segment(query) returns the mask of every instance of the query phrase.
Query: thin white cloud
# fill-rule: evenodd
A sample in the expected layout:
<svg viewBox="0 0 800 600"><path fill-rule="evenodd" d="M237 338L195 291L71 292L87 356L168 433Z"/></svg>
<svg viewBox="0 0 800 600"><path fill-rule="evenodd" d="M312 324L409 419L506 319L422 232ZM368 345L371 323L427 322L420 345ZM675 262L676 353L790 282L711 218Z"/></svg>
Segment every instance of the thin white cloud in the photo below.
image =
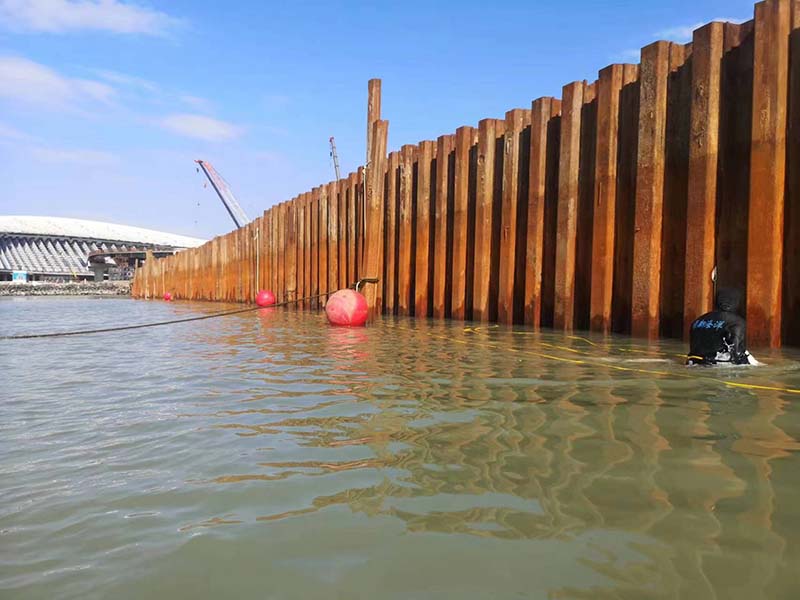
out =
<svg viewBox="0 0 800 600"><path fill-rule="evenodd" d="M49 163L72 164L84 166L110 166L119 162L118 157L108 152L102 151L83 149L69 149L46 146L29 146L28 151L32 157L40 162Z"/></svg>
<svg viewBox="0 0 800 600"><path fill-rule="evenodd" d="M699 22L691 24L672 27L658 31L653 34L658 40L666 40L681 43L687 43L692 40L694 31L710 22L728 22L738 24L744 23L747 19L731 17L719 17L707 22ZM638 63L641 56L641 49L637 48L629 48L616 53L610 57L612 61Z"/></svg>
<svg viewBox="0 0 800 600"><path fill-rule="evenodd" d="M708 23L706 22L699 22L693 24L676 26L659 31L655 33L658 38L682 43L686 43L692 40L693 31ZM729 17L717 17L710 21L729 22L738 24L744 22L748 19L744 19Z"/></svg>
<svg viewBox="0 0 800 600"><path fill-rule="evenodd" d="M115 91L113 87L105 83L92 80L66 77L43 65L21 57L13 56L0 56L0 99L10 100L26 107L34 107L63 110L65 109L84 110L100 104L108 104L114 99Z"/></svg>
<svg viewBox="0 0 800 600"><path fill-rule="evenodd" d="M30 141L34 139L32 136L9 125L0 122L0 140L13 141Z"/></svg>
<svg viewBox="0 0 800 600"><path fill-rule="evenodd" d="M242 128L227 122L202 115L192 114L175 114L168 116L161 120L161 126L168 130L183 136L208 141L223 141L237 138L243 134Z"/></svg>
<svg viewBox="0 0 800 600"><path fill-rule="evenodd" d="M631 62L638 63L641 57L641 49L636 48L632 48L621 51L614 56L613 55L612 60L624 62Z"/></svg>
<svg viewBox="0 0 800 600"><path fill-rule="evenodd" d="M174 90L148 79L139 76L108 69L84 68L84 70L92 74L98 78L115 86L121 96L130 103L135 102L140 106L145 102L150 105L161 106L170 106L175 111L188 108L191 112L204 113L212 113L214 108L213 103L206 98Z"/></svg>
<svg viewBox="0 0 800 600"><path fill-rule="evenodd" d="M179 99L186 105L195 110L203 112L210 112L212 109L212 103L208 100L204 98L192 95L181 95Z"/></svg>
<svg viewBox="0 0 800 600"><path fill-rule="evenodd" d="M138 89L142 91L153 93L158 93L160 88L155 82L139 77L130 75L116 71L105 69L91 69L91 72L101 79L112 84Z"/></svg>
<svg viewBox="0 0 800 600"><path fill-rule="evenodd" d="M101 31L122 34L164 35L181 22L180 20L161 12L136 3L123 0L0 0L0 21L5 27L16 31L58 33L77 31Z"/></svg>
<svg viewBox="0 0 800 600"><path fill-rule="evenodd" d="M119 158L110 152L81 148L65 148L48 143L37 137L0 122L0 145L14 148L15 152L21 152L36 162L51 164L69 164L87 166L108 166L119 163Z"/></svg>
<svg viewBox="0 0 800 600"><path fill-rule="evenodd" d="M9 106L25 111L68 113L88 118L101 115L126 114L128 120L137 120L155 125L185 137L209 141L224 141L240 137L245 131L235 124L208 116L213 107L211 102L202 97L171 91L150 80L141 77L106 69L82 69L94 75L96 79L69 77L47 66L22 57L0 55L0 107L4 100ZM143 107L163 109L166 116L144 116ZM75 162L91 161L99 157L90 155L74 155ZM40 158L47 158L46 153L40 153ZM67 160L69 156L63 154L62 159ZM189 112L179 112L189 107Z"/></svg>

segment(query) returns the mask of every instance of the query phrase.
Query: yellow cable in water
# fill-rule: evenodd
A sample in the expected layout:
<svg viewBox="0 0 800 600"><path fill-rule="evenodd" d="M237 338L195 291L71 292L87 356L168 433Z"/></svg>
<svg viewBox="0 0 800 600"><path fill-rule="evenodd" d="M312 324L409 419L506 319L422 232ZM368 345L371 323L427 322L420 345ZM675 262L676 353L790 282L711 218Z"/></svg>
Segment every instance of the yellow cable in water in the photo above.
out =
<svg viewBox="0 0 800 600"><path fill-rule="evenodd" d="M681 354L665 354L655 351L636 349L618 347L614 349L620 352L635 353L649 355L661 358L670 357L685 358L685 355ZM600 345L584 337L578 336L564 336L570 339L575 339L583 341L595 347L600 348ZM511 331L511 335L536 335L538 332L530 331ZM563 346L548 344L549 346L558 348L577 353L582 353L583 351ZM465 328L464 331L470 331L472 328ZM543 342L538 342L541 344L546 344Z"/></svg>
<svg viewBox="0 0 800 600"><path fill-rule="evenodd" d="M591 345L592 346L597 346L597 344L588 339L584 337L578 336L565 336L569 339L574 339L583 341Z"/></svg>
<svg viewBox="0 0 800 600"><path fill-rule="evenodd" d="M703 377L699 378L689 374L628 367L579 359L575 359L540 353L530 350L521 350L514 348L509 348L508 350L555 361L586 365L601 368L607 368L619 371L645 374L650 375L669 376L686 379L700 379L715 382L730 387L781 392L795 394L800 394L800 389L777 387L729 381L713 377ZM429 336L449 342L454 342L469 346L475 342L449 338L428 332ZM496 346L484 343L483 345L495 349L500 349ZM562 349L569 349L566 347L547 344L554 347ZM578 352L572 348L568 350ZM400 329L395 326L391 326Z"/></svg>

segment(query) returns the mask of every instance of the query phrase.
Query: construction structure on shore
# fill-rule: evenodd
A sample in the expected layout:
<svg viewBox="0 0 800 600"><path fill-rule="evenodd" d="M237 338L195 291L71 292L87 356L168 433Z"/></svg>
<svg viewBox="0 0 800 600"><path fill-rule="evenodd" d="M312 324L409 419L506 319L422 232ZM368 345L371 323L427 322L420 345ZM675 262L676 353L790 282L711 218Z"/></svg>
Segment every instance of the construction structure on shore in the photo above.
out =
<svg viewBox="0 0 800 600"><path fill-rule="evenodd" d="M135 275L132 293L139 297L159 297L168 289L176 298L252 302L258 288L274 289L279 302L330 293L367 276L380 280L363 288L373 313L525 324L566 330L585 329L650 337L682 337L691 321L712 306L714 267L719 284L745 289L749 339L752 345L800 344L800 320L783 318L800 312L800 0L767 0L756 5L754 20L739 24L714 22L696 29L689 44L658 41L642 49L640 64L614 64L601 70L596 82L573 82L563 87L562 97L534 99L530 108L509 110L503 119L485 119L470 127L386 154L388 122L380 118L380 80L369 81L366 167L279 204L245 226L194 249L145 264ZM313 309L317 299L297 303Z"/></svg>
<svg viewBox="0 0 800 600"><path fill-rule="evenodd" d="M45 216L0 215L0 281L43 281L56 282L90 280L127 280L131 278L135 267L143 261L147 252L157 257L169 256L182 249L195 247L205 243L202 239L124 225L79 219Z"/></svg>

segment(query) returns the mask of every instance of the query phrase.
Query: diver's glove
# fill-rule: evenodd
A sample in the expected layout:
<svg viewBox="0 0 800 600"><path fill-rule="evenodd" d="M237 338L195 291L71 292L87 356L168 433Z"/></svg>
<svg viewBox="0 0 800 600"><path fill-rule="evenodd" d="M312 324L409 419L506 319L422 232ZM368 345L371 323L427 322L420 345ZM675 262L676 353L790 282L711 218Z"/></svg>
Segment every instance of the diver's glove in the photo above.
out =
<svg viewBox="0 0 800 600"><path fill-rule="evenodd" d="M763 366L763 363L759 362L749 351L745 350L744 354L747 359L748 364L754 366Z"/></svg>

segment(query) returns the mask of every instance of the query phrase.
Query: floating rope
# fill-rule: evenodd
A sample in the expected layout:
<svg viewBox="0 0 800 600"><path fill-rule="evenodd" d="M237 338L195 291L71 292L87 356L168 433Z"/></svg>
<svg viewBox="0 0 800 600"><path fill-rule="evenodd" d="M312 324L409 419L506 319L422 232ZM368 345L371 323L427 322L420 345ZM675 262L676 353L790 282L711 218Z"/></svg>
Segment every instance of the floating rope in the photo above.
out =
<svg viewBox="0 0 800 600"><path fill-rule="evenodd" d="M294 300L290 300L264 307L257 306L185 318L132 325L96 329L61 332L55 332L39 334L29 334L6 336L0 336L0 341L11 340L63 337L96 334L148 328L187 322L210 319L260 310L279 307L299 302L309 301L333 294L333 291Z"/></svg>
<svg viewBox="0 0 800 600"><path fill-rule="evenodd" d="M684 379L701 379L729 387L780 392L791 394L800 394L800 389L735 382L714 377L699 377L684 373L628 367L589 360L565 357L542 353L531 350L521 350L514 348L506 348L509 351L554 361L634 373L665 377L672 377ZM294 300L289 300L266 307L258 306L180 319L100 329L5 336L0 336L0 341L74 336L106 333L147 328L215 318L290 305L295 303L313 300L332 295L336 291L331 291ZM451 342L468 345L472 345L476 341L468 341L438 335L428 332L428 336ZM540 345L581 354L586 357L591 357L584 352L564 346L544 343ZM348 287L358 289L362 283L376 283L377 279L365 278ZM501 349L492 343L477 342L485 347L496 349ZM572 339L577 339L594 344L587 339L576 336L566 336ZM481 327L466 327L464 331L476 331ZM387 324L389 328L402 329L406 328Z"/></svg>
<svg viewBox="0 0 800 600"><path fill-rule="evenodd" d="M62 332L55 332L39 334L26 334L6 336L0 336L0 341L11 340L33 339L63 337L106 333L155 327L180 323L210 319L265 309L286 306L291 304L313 300L334 294L336 291L331 291L293 300L288 300L265 307L257 306L192 317L157 322L97 329ZM377 283L379 278L363 278L348 287L357 291L364 283Z"/></svg>

